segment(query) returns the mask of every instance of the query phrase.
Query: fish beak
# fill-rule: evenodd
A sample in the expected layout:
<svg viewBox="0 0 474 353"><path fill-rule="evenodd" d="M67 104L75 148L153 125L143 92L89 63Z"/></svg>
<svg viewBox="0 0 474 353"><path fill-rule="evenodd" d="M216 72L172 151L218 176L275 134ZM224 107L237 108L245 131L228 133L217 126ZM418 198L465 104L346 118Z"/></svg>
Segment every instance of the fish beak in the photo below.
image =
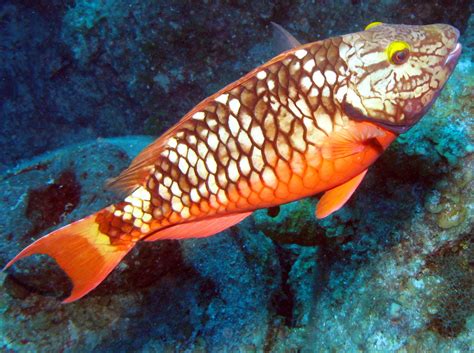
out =
<svg viewBox="0 0 474 353"><path fill-rule="evenodd" d="M457 43L455 47L448 55L444 64L446 66L452 71L456 65L462 50L462 45L459 43Z"/></svg>

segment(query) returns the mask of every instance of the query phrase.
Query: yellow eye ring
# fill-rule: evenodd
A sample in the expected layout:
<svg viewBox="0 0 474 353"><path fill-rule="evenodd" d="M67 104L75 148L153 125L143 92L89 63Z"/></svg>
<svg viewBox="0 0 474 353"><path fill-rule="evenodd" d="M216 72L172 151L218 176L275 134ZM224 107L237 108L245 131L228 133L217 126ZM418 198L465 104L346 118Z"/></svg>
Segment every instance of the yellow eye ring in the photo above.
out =
<svg viewBox="0 0 474 353"><path fill-rule="evenodd" d="M408 60L410 52L410 46L408 43L401 41L394 41L387 47L386 51L389 62L396 65L400 65L404 63Z"/></svg>
<svg viewBox="0 0 474 353"><path fill-rule="evenodd" d="M364 31L365 30L368 30L379 25L381 25L384 23L380 22L373 22L369 24L365 27Z"/></svg>

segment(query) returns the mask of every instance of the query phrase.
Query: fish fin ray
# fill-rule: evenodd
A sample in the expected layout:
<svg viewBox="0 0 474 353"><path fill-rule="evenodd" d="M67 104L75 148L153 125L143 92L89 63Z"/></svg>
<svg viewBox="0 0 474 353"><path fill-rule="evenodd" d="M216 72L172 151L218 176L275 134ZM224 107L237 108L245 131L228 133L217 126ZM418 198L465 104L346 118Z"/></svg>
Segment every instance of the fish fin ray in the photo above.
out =
<svg viewBox="0 0 474 353"><path fill-rule="evenodd" d="M386 132L372 124L354 124L340 130L329 135L321 148L322 157L329 160L337 159L347 157L360 152L364 150L368 141L375 138L384 136Z"/></svg>
<svg viewBox="0 0 474 353"><path fill-rule="evenodd" d="M4 270L8 268L21 259L36 254L45 254L51 256L59 265L72 281L73 289L69 296L62 303L69 303L81 298L100 284L134 246L133 242L123 242L118 245L110 244L108 236L101 233L95 220L95 214L54 231L39 239L24 249L5 266Z"/></svg>
<svg viewBox="0 0 474 353"><path fill-rule="evenodd" d="M346 202L347 202L358 187L363 179L367 172L367 169L361 173L345 183L338 186L330 190L326 191L319 201L316 208L316 217L319 219L324 218L343 207Z"/></svg>
<svg viewBox="0 0 474 353"><path fill-rule="evenodd" d="M170 239L176 239L199 238L208 237L220 232L240 222L244 219L252 214L252 212L246 212L242 213L239 213L216 217L174 225L160 230L159 230L143 240L151 242L157 240Z"/></svg>

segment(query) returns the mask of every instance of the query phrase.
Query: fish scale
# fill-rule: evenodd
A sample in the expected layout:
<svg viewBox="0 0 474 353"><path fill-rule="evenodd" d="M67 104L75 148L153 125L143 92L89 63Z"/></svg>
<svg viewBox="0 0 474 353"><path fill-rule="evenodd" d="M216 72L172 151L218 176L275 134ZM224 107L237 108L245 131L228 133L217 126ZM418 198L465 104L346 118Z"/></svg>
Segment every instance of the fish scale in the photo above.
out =
<svg viewBox="0 0 474 353"><path fill-rule="evenodd" d="M139 239L149 233L174 223L184 222L228 212L246 211L261 207L269 207L313 194L337 173L332 162L321 158L320 147L329 132L336 128L335 115L336 107L333 98L342 64L337 55L335 44L331 42L325 46L319 43L301 49L289 57L275 62L256 72L240 85L226 91L221 91L219 96L209 102L168 139L167 143L137 196L106 211L113 215L113 227L102 226L101 231L113 237ZM133 205L132 201L140 197L145 189L145 195L150 195L150 205L145 209ZM98 223L110 224L111 215L99 217ZM326 74L316 78L312 76L322 68ZM323 97L324 87L328 87L329 95ZM341 119L337 124L341 129L344 125ZM305 83L304 78L311 79L311 84ZM328 119L321 119L323 113Z"/></svg>
<svg viewBox="0 0 474 353"><path fill-rule="evenodd" d="M324 191L317 205L315 214L317 218L326 217L343 206L362 181L368 169L399 134L408 130L429 108L454 68L461 51L457 30L447 25L413 26L376 24L371 25L364 31L303 45L282 29L287 42L296 47L283 53L201 102L160 138L146 148L132 161L131 165L109 184L128 196L121 202L55 231L39 239L19 253L6 267L27 256L40 253L52 255L73 281L73 290L65 302L76 300L90 291L104 279L139 240L148 241L208 237L244 220L256 209L272 207Z"/></svg>

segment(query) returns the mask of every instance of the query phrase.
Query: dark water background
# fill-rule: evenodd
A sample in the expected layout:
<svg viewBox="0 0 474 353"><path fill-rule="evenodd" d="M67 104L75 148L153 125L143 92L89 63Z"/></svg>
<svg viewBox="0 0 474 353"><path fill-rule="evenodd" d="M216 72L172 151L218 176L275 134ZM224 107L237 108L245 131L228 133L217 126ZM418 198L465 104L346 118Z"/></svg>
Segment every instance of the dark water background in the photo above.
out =
<svg viewBox="0 0 474 353"><path fill-rule="evenodd" d="M474 335L473 155L473 3L469 1L149 1L98 0L56 1L1 1L0 6L0 233L0 265L4 265L19 250L54 227L76 220L115 200L114 196L102 191L103 182L126 167L132 157L151 140L140 135L158 136L201 100L275 55L271 42L271 21L279 23L303 43L361 30L372 21L411 24L448 23L459 28L464 49L457 69L432 111L408 134L400 138L371 170L355 196L342 211L321 222L314 221L314 198L283 206L278 215L269 216L264 209L240 225L209 239L156 243L138 247L102 286L85 298L71 305L58 304L70 286L60 270L43 256L26 260L0 278L0 350L10 352L79 352L92 351L131 352L193 351L294 352L425 352L472 351Z"/></svg>

